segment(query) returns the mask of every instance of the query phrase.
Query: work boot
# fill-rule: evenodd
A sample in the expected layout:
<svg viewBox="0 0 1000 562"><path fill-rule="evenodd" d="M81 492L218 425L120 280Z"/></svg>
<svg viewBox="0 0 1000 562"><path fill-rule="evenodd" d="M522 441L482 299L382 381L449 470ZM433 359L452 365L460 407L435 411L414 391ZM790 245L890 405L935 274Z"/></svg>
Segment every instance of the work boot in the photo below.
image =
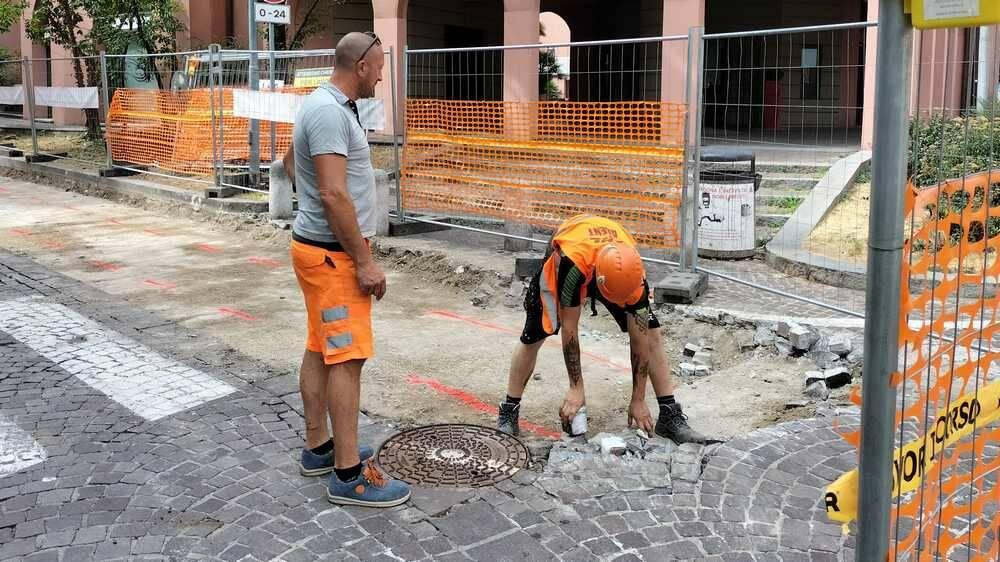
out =
<svg viewBox="0 0 1000 562"><path fill-rule="evenodd" d="M687 421L687 417L683 412L680 404L674 403L661 408L659 417L655 426L655 433L664 438L670 439L677 444L691 443L704 444L707 442L707 438L691 428Z"/></svg>
<svg viewBox="0 0 1000 562"><path fill-rule="evenodd" d="M507 402L503 402L499 404L498 414L497 429L502 432L516 436L519 434L519 412L520 404L514 404Z"/></svg>

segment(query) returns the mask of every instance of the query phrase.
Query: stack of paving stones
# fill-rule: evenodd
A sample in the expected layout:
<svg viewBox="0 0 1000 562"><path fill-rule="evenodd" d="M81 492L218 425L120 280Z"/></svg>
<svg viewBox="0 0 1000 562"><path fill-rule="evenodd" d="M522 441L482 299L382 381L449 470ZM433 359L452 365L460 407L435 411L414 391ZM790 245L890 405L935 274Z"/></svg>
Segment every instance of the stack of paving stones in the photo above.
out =
<svg viewBox="0 0 1000 562"><path fill-rule="evenodd" d="M760 561L853 560L853 540L825 518L822 500L824 486L854 465L854 451L832 429L832 415L756 431L742 439L711 448L676 446L660 439L637 445L632 439L623 456L602 455L592 443L557 442L543 461L494 486L475 489L417 489L409 504L386 510L333 506L326 501L324 479L300 477L295 460L304 430L291 375L276 373L215 342L193 337L181 326L128 306L21 258L0 252L0 301L41 294L157 351L235 387L236 393L150 423L67 373L20 342L0 332L0 414L40 444L47 458L22 470L5 472L0 457L0 560L52 561L103 560L513 560L665 560ZM361 439L376 445L397 430L389 421L361 417Z"/></svg>

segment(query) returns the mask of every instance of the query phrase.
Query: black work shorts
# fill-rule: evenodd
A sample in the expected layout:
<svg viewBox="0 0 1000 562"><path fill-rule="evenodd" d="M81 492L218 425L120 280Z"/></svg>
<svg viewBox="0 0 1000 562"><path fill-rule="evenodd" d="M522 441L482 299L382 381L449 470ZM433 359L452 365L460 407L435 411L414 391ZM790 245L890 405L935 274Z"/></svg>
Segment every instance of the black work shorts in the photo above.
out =
<svg viewBox="0 0 1000 562"><path fill-rule="evenodd" d="M533 344L543 340L550 335L545 333L542 324L543 311L540 290L540 283L541 271L533 276L525 296L524 307L526 314L525 324L520 338L521 342L527 345ZM613 303L604 298L602 294L595 289L593 296L598 302L602 303L615 320L622 332L627 332L627 314L632 314L640 318L645 316L648 320L648 328L660 328L661 326L650 304L648 284L644 282L645 288L642 296L635 304L623 307ZM557 294L561 293L561 287L557 289ZM555 334L559 331L558 325Z"/></svg>

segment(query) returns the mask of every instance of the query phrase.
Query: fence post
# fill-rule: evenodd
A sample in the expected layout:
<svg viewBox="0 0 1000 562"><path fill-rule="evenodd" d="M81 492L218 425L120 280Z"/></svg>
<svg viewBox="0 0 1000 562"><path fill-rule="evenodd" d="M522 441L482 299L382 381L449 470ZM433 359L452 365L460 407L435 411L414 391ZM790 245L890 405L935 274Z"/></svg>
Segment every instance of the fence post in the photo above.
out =
<svg viewBox="0 0 1000 562"><path fill-rule="evenodd" d="M685 82L685 117L683 138L682 189L676 227L679 231L679 243L678 268L680 272L688 269L688 257L689 253L688 242L690 236L691 224L689 218L691 199L688 191L691 187L690 175L693 171L692 158L694 143L691 137L692 124L697 115L693 101L697 96L692 94L693 88L700 87L701 81L700 77L695 76L697 67L695 56L696 28L689 28L687 44L687 62ZM666 48L666 44L661 42L661 50Z"/></svg>
<svg viewBox="0 0 1000 562"><path fill-rule="evenodd" d="M248 72L249 90L254 91L259 90L259 78L257 46L257 28L255 16L255 0L248 0L249 28L248 38L249 50L249 59ZM249 119L249 178L251 186L255 188L259 188L260 142L260 122L256 119Z"/></svg>
<svg viewBox="0 0 1000 562"><path fill-rule="evenodd" d="M114 167L112 151L109 135L109 123L108 119L110 111L110 100L108 84L108 74L106 52L101 49L100 54L102 101L104 109L104 134L106 149L106 164L108 171Z"/></svg>
<svg viewBox="0 0 1000 562"><path fill-rule="evenodd" d="M29 119L31 131L32 145L32 156L37 157L39 153L38 148L37 131L36 127L33 79L33 75L31 67L32 59L27 58L23 58L24 67L23 70L24 75L23 79L25 92L25 100L28 106Z"/></svg>
<svg viewBox="0 0 1000 562"><path fill-rule="evenodd" d="M219 145L219 136L220 130L216 124L216 77L217 73L216 66L218 62L218 58L220 46L216 43L209 46L209 79L210 101L210 122L212 141L213 177L216 190L221 190L221 155L218 149Z"/></svg>
<svg viewBox="0 0 1000 562"><path fill-rule="evenodd" d="M270 90L271 94L275 92L275 65L276 61L275 52L275 24L269 22L268 27L269 70ZM276 123L273 119L269 121L270 135L270 160L273 164L276 158Z"/></svg>
<svg viewBox="0 0 1000 562"><path fill-rule="evenodd" d="M890 376L898 369L898 340L905 187L907 183L908 117L911 45L911 27L903 10L903 0L881 0L878 21L876 92L872 170L873 179L869 230L864 349L859 480L858 535L856 561L886 560L890 536L890 517L892 486L891 462L893 451L896 399Z"/></svg>
<svg viewBox="0 0 1000 562"><path fill-rule="evenodd" d="M694 52L696 77L694 81L695 89L694 115L692 121L694 128L693 172L691 180L690 213L690 230L688 258L689 262L685 267L691 272L697 272L700 186L702 130L702 111L704 99L704 88L705 48L704 27L691 28L689 35L689 41L694 40Z"/></svg>
<svg viewBox="0 0 1000 562"><path fill-rule="evenodd" d="M395 165L396 209L397 219L402 222L404 217L401 188L401 166L399 154L399 142L400 137L399 124L399 103L396 87L397 89L395 50L394 46L389 46L390 77L391 100L393 111L393 142ZM406 57L406 51L404 46L403 56Z"/></svg>

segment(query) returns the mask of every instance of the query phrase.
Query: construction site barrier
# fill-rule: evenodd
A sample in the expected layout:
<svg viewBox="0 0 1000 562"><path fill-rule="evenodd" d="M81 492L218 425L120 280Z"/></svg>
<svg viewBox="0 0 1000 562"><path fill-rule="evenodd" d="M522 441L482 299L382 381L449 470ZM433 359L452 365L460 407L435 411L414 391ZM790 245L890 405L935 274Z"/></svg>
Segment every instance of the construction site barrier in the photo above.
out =
<svg viewBox="0 0 1000 562"><path fill-rule="evenodd" d="M552 229L567 218L580 213L594 213L614 219L627 228L641 245L659 248L676 248L679 243L679 209L681 204L684 168L683 139L685 108L680 104L645 101L619 102L534 102L456 101L433 99L408 99L406 105L406 128L401 189L406 209L487 217Z"/></svg>

